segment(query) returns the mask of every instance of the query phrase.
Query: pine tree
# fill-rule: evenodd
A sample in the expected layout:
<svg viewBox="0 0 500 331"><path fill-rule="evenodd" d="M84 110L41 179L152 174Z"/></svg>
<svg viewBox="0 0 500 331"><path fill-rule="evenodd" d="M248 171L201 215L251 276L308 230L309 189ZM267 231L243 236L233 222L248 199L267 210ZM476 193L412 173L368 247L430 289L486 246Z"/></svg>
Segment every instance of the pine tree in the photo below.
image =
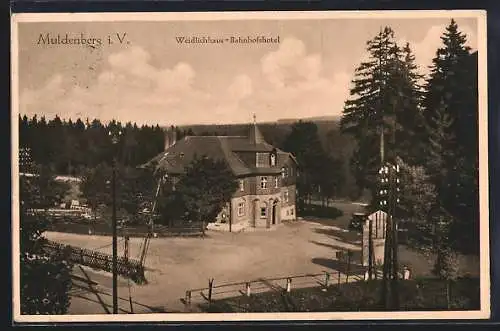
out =
<svg viewBox="0 0 500 331"><path fill-rule="evenodd" d="M358 186L369 189L373 192L376 188L378 171L381 163L380 156L380 134L384 132L384 149L386 160L395 161L396 155L414 164L418 157L414 139L419 135L420 117L420 89L418 82L420 78L414 61L414 57L408 44L401 48L395 42L393 29L385 27L375 38L367 42L368 60L364 62L356 69L352 87L350 92L351 98L345 102L341 124L342 132L353 136L357 142L357 147L353 154L351 161Z"/></svg>
<svg viewBox="0 0 500 331"><path fill-rule="evenodd" d="M407 226L409 229L409 242L413 248L422 252L429 256L434 252L435 228L433 213L435 212L437 195L436 188L432 183L428 174L423 166L412 166L400 160L402 188L404 187L401 193L401 201L398 205L397 216L408 221Z"/></svg>
<svg viewBox="0 0 500 331"><path fill-rule="evenodd" d="M443 46L437 50L431 69L431 73L426 85L426 90L423 105L429 139L429 148L426 154L426 162L431 172L435 174L433 178L434 182L438 188L438 198L442 207L452 216L453 220L450 227L455 248L465 248L466 244L471 244L468 248L477 251L478 247L479 198L478 191L478 160L477 57L470 54L470 48L466 46L466 36L460 32L455 21L451 20L442 37ZM442 137L440 150L433 146L434 141L440 130L447 133L448 137ZM443 131L443 121L437 118L445 119L449 122ZM444 168L438 169L438 163Z"/></svg>
<svg viewBox="0 0 500 331"><path fill-rule="evenodd" d="M297 189L299 193L299 200L305 202L311 199L313 194L318 190L319 185L322 181L324 175L321 170L322 166L322 160L324 160L325 154L318 136L318 128L316 124L312 122L304 122L300 121L293 124L291 132L287 137L283 145L283 149L288 152L293 154L296 158L299 166L300 175L297 179Z"/></svg>
<svg viewBox="0 0 500 331"><path fill-rule="evenodd" d="M417 165L422 161L423 137L425 137L425 125L421 105L423 94L423 88L420 83L423 77L418 71L418 67L415 63L415 57L412 52L409 43L406 43L402 50L402 57L396 72L400 74L395 85L399 87L399 95L400 99L396 108L396 115L397 129L396 136L398 156L410 165Z"/></svg>

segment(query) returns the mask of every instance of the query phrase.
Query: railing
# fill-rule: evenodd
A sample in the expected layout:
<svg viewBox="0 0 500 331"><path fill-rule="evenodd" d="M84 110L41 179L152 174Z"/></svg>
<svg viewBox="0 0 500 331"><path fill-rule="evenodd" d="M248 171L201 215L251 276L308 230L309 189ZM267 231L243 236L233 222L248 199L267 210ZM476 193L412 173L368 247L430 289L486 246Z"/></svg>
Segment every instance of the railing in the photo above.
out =
<svg viewBox="0 0 500 331"><path fill-rule="evenodd" d="M112 256L107 254L87 249L57 243L51 241L47 241L44 248L50 252L61 252L69 249L69 259L74 263L98 269L105 271L112 272ZM145 283L144 266L139 261L132 259L127 259L124 257L118 257L117 262L117 272L118 274L129 278L135 282L140 284Z"/></svg>
<svg viewBox="0 0 500 331"><path fill-rule="evenodd" d="M103 235L112 235L112 226L104 221L94 222L81 218L79 219L63 217L55 217L49 225L49 230L58 232L82 234ZM154 230L157 237L190 236L202 236L203 233L201 225L179 226L170 227L161 225L155 225ZM126 235L130 237L144 237L150 234L150 227L147 225L130 225L126 226L119 226L118 230L119 236Z"/></svg>
<svg viewBox="0 0 500 331"><path fill-rule="evenodd" d="M272 278L262 278L245 282L229 283L216 285L213 278L208 280L208 287L187 290L185 296L182 300L185 306L186 311L189 311L192 303L206 303L210 304L213 300L217 300L242 296L249 296L260 293L272 291L290 292L294 288L309 288L316 287L327 288L330 286L338 285L354 281L358 281L365 280L366 272L356 273L343 273L340 271L317 273L319 274L307 274L284 277ZM377 278L382 278L381 272L377 272Z"/></svg>

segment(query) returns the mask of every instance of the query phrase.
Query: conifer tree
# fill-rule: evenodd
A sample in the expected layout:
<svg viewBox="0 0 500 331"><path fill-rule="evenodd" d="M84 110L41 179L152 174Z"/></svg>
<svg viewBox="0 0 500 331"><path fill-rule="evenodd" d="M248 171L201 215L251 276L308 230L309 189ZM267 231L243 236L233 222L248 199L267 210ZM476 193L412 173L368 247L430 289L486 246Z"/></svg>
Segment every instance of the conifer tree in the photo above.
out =
<svg viewBox="0 0 500 331"><path fill-rule="evenodd" d="M396 84L399 88L399 101L396 108L397 123L396 140L398 156L410 165L415 165L420 164L422 159L423 139L425 136L425 125L421 105L423 94L423 88L420 83L423 77L418 71L418 67L415 63L415 57L410 47L409 43L406 43L402 49L402 56L397 69L395 73L399 74Z"/></svg>
<svg viewBox="0 0 500 331"><path fill-rule="evenodd" d="M478 247L478 219L479 215L478 176L477 67L477 57L470 54L470 49L466 44L466 36L459 31L457 23L452 19L441 38L443 43L442 47L437 50L431 69L431 73L426 85L426 90L423 103L428 139L428 145L425 162L438 190L438 199L442 208L451 215L450 233L451 243L456 248L465 248L465 244L470 244L469 249L477 251ZM437 140L438 135L443 136Z"/></svg>
<svg viewBox="0 0 500 331"><path fill-rule="evenodd" d="M296 157L301 175L297 179L297 189L299 193L299 201L304 202L309 202L315 192L317 192L319 185L324 182L324 178L325 174L322 169L325 166L321 163L325 161L325 154L318 136L318 128L316 124L312 122L304 122L300 121L293 124L291 132L286 138L283 147L284 150L291 153Z"/></svg>
<svg viewBox="0 0 500 331"><path fill-rule="evenodd" d="M355 77L352 82L353 86L350 92L351 98L346 101L341 120L341 131L351 135L357 140L357 148L354 152L351 162L359 187L367 188L374 192L376 188L378 171L381 164L380 148L381 143L380 134L384 134L384 147L385 161L395 161L397 155L411 163L415 163L418 157L414 139L420 134L422 124L420 110L420 95L418 83L420 76L417 72L414 57L408 44L401 48L395 43L394 32L390 27L385 27L371 40L367 42L368 60L361 63L355 72Z"/></svg>

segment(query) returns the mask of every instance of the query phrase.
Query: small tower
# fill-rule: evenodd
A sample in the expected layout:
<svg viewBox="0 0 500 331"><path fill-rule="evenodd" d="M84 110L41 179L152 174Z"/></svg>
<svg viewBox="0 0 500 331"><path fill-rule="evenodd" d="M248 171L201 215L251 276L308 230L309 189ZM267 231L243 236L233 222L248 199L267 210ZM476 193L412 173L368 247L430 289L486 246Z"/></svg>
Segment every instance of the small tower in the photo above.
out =
<svg viewBox="0 0 500 331"><path fill-rule="evenodd" d="M249 139L251 143L256 145L265 142L263 137L259 129L258 128L256 120L256 116L257 115L253 114L253 124L250 129L249 138Z"/></svg>

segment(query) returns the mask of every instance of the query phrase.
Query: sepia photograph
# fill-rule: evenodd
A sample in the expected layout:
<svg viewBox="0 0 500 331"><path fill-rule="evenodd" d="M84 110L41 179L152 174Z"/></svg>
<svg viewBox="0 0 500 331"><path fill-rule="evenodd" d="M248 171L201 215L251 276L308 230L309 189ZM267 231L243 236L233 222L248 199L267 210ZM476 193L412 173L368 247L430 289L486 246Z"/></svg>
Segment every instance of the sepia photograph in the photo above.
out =
<svg viewBox="0 0 500 331"><path fill-rule="evenodd" d="M16 322L302 320L445 319L484 319L490 317L486 44L486 13L481 11L270 12L12 14L12 149L13 317Z"/></svg>

